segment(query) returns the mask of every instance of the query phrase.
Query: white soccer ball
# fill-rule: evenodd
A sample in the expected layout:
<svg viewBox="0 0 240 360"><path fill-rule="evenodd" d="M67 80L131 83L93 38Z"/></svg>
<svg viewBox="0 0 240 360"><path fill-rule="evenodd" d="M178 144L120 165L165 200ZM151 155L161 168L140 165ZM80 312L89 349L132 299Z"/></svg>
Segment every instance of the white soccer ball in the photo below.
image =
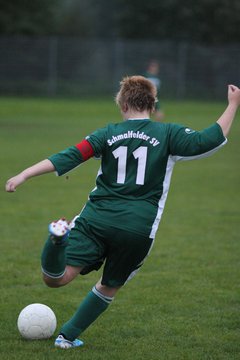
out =
<svg viewBox="0 0 240 360"><path fill-rule="evenodd" d="M43 304L35 303L27 306L20 312L17 323L18 329L21 335L26 339L45 339L50 338L53 334L56 328L57 324L56 317L54 313L51 308Z"/></svg>

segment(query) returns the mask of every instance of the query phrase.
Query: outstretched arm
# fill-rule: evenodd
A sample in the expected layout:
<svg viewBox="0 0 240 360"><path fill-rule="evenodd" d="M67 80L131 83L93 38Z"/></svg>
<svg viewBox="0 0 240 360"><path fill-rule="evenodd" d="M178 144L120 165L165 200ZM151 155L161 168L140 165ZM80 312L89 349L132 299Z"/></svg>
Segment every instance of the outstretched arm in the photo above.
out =
<svg viewBox="0 0 240 360"><path fill-rule="evenodd" d="M7 182L5 188L7 192L15 192L17 187L23 183L27 180L32 177L51 172L55 171L55 168L51 161L47 159L44 160L24 170L20 173L14 177L10 178Z"/></svg>
<svg viewBox="0 0 240 360"><path fill-rule="evenodd" d="M9 179L6 184L6 192L15 192L16 188L30 178L36 176L51 172L56 171L58 175L62 175L71 170L90 158L94 155L94 150L90 143L86 140L81 140L83 141L75 146L72 146L57 154L50 156L49 159L46 159L26 169L14 177Z"/></svg>
<svg viewBox="0 0 240 360"><path fill-rule="evenodd" d="M236 86L232 85L228 85L228 105L226 109L219 119L218 118L217 123L221 126L223 133L225 137L228 135L237 110L240 105L240 89Z"/></svg>

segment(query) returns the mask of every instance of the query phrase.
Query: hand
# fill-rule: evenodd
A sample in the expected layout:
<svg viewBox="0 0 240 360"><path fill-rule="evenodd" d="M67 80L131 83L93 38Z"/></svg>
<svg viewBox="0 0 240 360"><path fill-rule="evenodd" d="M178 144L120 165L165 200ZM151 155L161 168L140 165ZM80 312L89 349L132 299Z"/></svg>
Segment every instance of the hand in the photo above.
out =
<svg viewBox="0 0 240 360"><path fill-rule="evenodd" d="M6 184L5 189L8 192L15 192L17 187L22 184L22 183L26 181L26 180L22 173L21 173L17 175L16 176L9 179Z"/></svg>
<svg viewBox="0 0 240 360"><path fill-rule="evenodd" d="M233 104L237 106L237 108L240 104L240 90L237 86L233 85L228 85L228 98L229 104Z"/></svg>

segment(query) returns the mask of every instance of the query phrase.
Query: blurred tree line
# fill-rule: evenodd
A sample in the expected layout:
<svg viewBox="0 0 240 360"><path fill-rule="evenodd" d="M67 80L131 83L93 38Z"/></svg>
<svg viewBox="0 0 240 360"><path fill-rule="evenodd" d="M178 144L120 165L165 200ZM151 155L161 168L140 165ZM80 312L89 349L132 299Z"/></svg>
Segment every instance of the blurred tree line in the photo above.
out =
<svg viewBox="0 0 240 360"><path fill-rule="evenodd" d="M164 39L180 41L190 41L207 44L214 44L234 42L240 42L240 0L127 0L7 0L0 0L0 34L11 35L19 34L30 35L56 35L71 36L134 39Z"/></svg>

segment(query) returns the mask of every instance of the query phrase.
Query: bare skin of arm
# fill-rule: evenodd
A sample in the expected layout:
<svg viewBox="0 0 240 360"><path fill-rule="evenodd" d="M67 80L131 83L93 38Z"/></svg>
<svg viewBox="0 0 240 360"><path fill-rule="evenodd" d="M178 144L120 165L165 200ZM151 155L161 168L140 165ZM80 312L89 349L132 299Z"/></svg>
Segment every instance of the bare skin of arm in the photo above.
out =
<svg viewBox="0 0 240 360"><path fill-rule="evenodd" d="M228 134L232 125L234 118L238 108L240 105L240 89L236 86L232 85L228 85L228 105L226 109L219 119L218 118L217 122L221 127L225 138Z"/></svg>
<svg viewBox="0 0 240 360"><path fill-rule="evenodd" d="M32 177L41 175L47 173L56 171L53 165L50 160L46 159L42 161L22 171L22 172L11 178L7 181L5 188L7 192L15 192L17 187L22 184L27 180Z"/></svg>

